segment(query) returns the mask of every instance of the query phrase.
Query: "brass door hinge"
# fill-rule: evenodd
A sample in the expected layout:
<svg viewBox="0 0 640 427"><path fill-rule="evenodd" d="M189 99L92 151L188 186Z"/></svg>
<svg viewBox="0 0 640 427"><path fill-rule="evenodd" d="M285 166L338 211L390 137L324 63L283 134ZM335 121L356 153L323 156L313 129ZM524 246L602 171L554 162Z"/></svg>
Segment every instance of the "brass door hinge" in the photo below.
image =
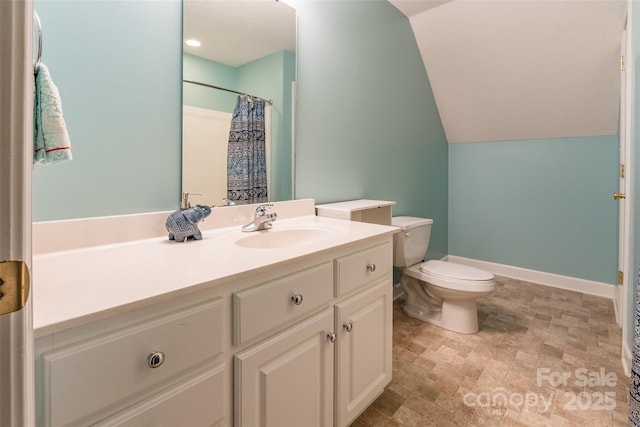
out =
<svg viewBox="0 0 640 427"><path fill-rule="evenodd" d="M21 310L25 305L28 298L30 287L30 278L29 271L26 265L23 261L8 261L4 262L0 262L0 315L6 314Z"/></svg>
<svg viewBox="0 0 640 427"><path fill-rule="evenodd" d="M623 283L624 275L622 271L618 271L617 275L618 285L623 285Z"/></svg>
<svg viewBox="0 0 640 427"><path fill-rule="evenodd" d="M625 71L626 69L625 63L625 59L624 55L621 55L620 58L620 69L621 71Z"/></svg>

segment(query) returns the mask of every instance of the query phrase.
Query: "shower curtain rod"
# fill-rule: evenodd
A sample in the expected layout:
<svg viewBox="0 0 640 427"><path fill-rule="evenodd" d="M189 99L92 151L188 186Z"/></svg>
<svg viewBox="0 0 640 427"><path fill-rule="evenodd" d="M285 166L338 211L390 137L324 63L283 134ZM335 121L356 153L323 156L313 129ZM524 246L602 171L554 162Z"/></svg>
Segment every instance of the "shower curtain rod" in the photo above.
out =
<svg viewBox="0 0 640 427"><path fill-rule="evenodd" d="M271 99L265 99L261 97L256 96L241 92L230 89L225 88L200 82L189 80L183 79L183 82L188 83L199 85L211 88L225 91L235 93L241 95L246 95L251 97L254 98L262 100L271 105L274 103Z"/></svg>

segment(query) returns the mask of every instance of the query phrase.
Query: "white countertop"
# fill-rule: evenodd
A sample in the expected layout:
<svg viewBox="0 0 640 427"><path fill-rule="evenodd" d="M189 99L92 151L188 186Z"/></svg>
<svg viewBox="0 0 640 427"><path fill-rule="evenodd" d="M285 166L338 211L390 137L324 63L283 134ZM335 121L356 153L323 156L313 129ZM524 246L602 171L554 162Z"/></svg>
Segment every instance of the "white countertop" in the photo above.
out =
<svg viewBox="0 0 640 427"><path fill-rule="evenodd" d="M199 285L215 286L216 281L241 277L258 269L277 266L295 259L370 238L393 234L398 228L315 216L303 216L274 222L273 230L302 227L320 228L331 231L321 237L298 243L293 247L262 249L240 247L233 242L239 238L271 231L241 233L238 226L203 231L203 239L198 241L177 242L169 241L166 236L35 255L33 259L33 307L34 327L36 338L103 317L118 308L165 294L178 295L189 292Z"/></svg>

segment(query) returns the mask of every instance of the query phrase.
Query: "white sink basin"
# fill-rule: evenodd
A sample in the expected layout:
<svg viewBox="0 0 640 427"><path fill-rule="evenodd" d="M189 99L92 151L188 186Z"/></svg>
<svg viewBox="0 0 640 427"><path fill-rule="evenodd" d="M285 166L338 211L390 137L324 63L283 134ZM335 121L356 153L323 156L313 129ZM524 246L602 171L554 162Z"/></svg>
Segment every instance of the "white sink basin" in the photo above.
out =
<svg viewBox="0 0 640 427"><path fill-rule="evenodd" d="M274 228L266 230L248 233L244 236L236 240L235 244L241 247L257 249L271 249L293 247L312 243L332 237L338 234L338 231L332 228L318 227L309 227L279 228L274 223Z"/></svg>

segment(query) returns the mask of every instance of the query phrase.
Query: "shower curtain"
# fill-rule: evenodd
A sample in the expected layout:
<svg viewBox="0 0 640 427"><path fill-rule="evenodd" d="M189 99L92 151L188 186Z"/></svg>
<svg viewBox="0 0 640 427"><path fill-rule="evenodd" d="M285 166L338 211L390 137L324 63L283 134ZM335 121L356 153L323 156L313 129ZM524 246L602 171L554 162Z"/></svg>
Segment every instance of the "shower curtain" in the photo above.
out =
<svg viewBox="0 0 640 427"><path fill-rule="evenodd" d="M267 202L267 183L265 137L265 102L246 95L239 95L232 117L230 129L227 159L227 196L229 200L241 204L258 203Z"/></svg>
<svg viewBox="0 0 640 427"><path fill-rule="evenodd" d="M636 298L635 312L634 333L633 355L632 359L630 388L629 411L629 418L631 425L638 427L640 426L640 289ZM640 288L640 271L638 273L638 281L637 286Z"/></svg>

